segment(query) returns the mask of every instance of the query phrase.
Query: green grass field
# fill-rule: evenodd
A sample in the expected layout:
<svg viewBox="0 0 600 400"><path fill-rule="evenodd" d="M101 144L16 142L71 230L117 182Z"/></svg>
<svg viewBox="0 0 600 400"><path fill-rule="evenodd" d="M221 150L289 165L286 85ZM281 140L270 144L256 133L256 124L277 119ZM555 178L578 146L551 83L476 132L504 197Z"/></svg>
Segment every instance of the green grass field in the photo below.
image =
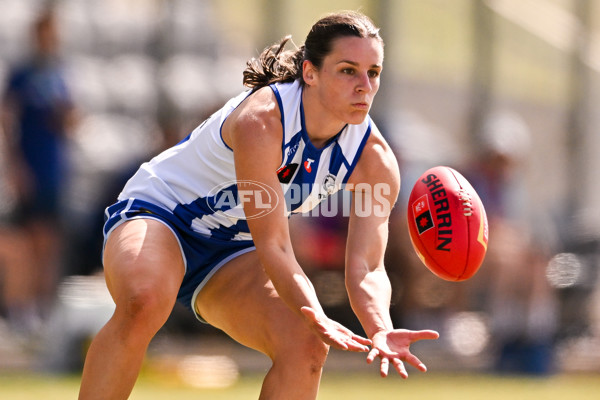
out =
<svg viewBox="0 0 600 400"><path fill-rule="evenodd" d="M600 391L600 375L563 375L546 378L506 377L483 375L469 375L413 374L406 382L397 377L382 379L376 375L356 374L325 374L318 400L371 400L397 398L417 398L421 400L501 400L565 400L569 399L586 400L598 399ZM198 389L184 386L179 383L149 376L141 376L131 397L132 400L175 400L202 399L230 400L257 399L260 388L261 376L243 376L231 387L224 389ZM42 398L46 400L64 400L77 398L79 376L20 375L4 374L0 378L0 399L15 400L36 400Z"/></svg>

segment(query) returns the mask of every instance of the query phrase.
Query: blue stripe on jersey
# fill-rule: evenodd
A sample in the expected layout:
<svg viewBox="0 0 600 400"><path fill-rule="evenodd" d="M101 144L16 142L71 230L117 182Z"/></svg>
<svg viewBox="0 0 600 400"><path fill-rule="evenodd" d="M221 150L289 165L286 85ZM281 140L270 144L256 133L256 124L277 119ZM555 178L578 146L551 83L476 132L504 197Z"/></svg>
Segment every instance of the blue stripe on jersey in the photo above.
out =
<svg viewBox="0 0 600 400"><path fill-rule="evenodd" d="M344 184L346 184L360 158L360 157L368 139L370 137L371 129L371 122L369 121L368 127L366 132L357 150L357 155L353 161L352 165L348 169L348 171L342 182Z"/></svg>
<svg viewBox="0 0 600 400"><path fill-rule="evenodd" d="M191 203L187 204L179 204L174 208L173 213L175 215L179 218L186 223L187 226L191 226L192 222L195 218L200 218L205 215L208 215L214 213L213 207L216 202L215 199L216 196L209 197L201 197Z"/></svg>
<svg viewBox="0 0 600 400"><path fill-rule="evenodd" d="M289 163L294 157L299 147L300 142L302 137L302 132L300 131L292 137L288 143L283 145L282 160L285 166ZM286 153L287 150L287 155Z"/></svg>
<svg viewBox="0 0 600 400"><path fill-rule="evenodd" d="M219 135L222 142L225 147L230 150L233 151L233 149L227 144L223 138L222 131L222 125L219 130Z"/></svg>
<svg viewBox="0 0 600 400"><path fill-rule="evenodd" d="M227 211L235 207L239 204L238 188L236 183L224 188L212 196L201 197L188 204L179 204L173 209L173 214L186 223L189 228L192 224L192 221L197 218L201 218L206 215L211 215L218 211ZM237 233L244 232L250 232L246 222L238 223L229 227L221 225L217 228L211 229L212 237L217 237L227 239L233 238Z"/></svg>
<svg viewBox="0 0 600 400"><path fill-rule="evenodd" d="M179 145L188 141L190 138L192 134L193 133L189 133L188 135L175 145Z"/></svg>
<svg viewBox="0 0 600 400"><path fill-rule="evenodd" d="M225 141L223 137L223 133L222 131L223 125L225 121L224 120L220 127L219 128L219 136L223 145L228 149L233 152L233 150ZM238 106L253 93L253 91L247 91L244 98L235 108L240 107ZM198 128L196 129L201 129L204 124L209 120L207 119L208 120L204 121L202 125ZM229 113L225 119L226 121L227 117L228 119ZM212 116L208 118L212 118Z"/></svg>
<svg viewBox="0 0 600 400"><path fill-rule="evenodd" d="M282 100L281 95L278 89L275 84L270 84L272 85L269 85L272 90L273 91L277 101L281 116L281 120L283 136L285 139L285 120L284 109ZM282 155L285 149L285 140L283 140L282 143Z"/></svg>
<svg viewBox="0 0 600 400"><path fill-rule="evenodd" d="M320 158L322 151L315 148L305 143L301 160L301 164L298 169L291 184L290 189L285 193L286 203L289 211L293 211L302 205L306 200L312 190L319 166Z"/></svg>
<svg viewBox="0 0 600 400"><path fill-rule="evenodd" d="M217 228L210 229L212 238L228 241L234 238L238 233L243 232L249 232L249 228L246 220L239 219L237 223L229 227L222 226L222 225Z"/></svg>
<svg viewBox="0 0 600 400"><path fill-rule="evenodd" d="M305 144L305 148L303 156L303 161L308 155L311 158L318 158L322 152L323 149L332 141L336 139L339 133L330 140L323 148L319 149L316 148L311 141L308 135L305 124L305 117L303 103L301 100L300 105L301 129L301 133L303 141Z"/></svg>
<svg viewBox="0 0 600 400"><path fill-rule="evenodd" d="M181 220L172 217L172 214L168 211L161 207L149 202L137 199L130 198L130 199L120 201L108 207L105 212L105 220L104 233L105 237L113 228L113 227L123 219L128 219L144 213L155 214L159 215L167 219L179 228L185 229L189 228ZM115 218L118 216L122 216L119 218Z"/></svg>
<svg viewBox="0 0 600 400"><path fill-rule="evenodd" d="M344 155L341 147L337 141L333 147L330 161L329 172L334 175L337 175L342 164L344 164L348 170L351 167Z"/></svg>

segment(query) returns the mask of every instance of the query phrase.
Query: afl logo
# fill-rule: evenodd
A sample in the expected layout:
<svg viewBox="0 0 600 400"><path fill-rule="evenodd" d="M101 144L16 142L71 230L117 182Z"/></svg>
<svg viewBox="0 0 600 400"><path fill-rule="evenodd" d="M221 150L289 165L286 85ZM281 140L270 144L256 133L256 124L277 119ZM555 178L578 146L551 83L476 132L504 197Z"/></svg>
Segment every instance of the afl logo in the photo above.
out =
<svg viewBox="0 0 600 400"><path fill-rule="evenodd" d="M279 201L277 193L274 189L263 183L250 180L239 180L226 182L216 186L207 194L207 198L211 198L214 200L208 202L209 208L215 213L219 211L226 215L237 219L241 217L238 206L241 206L245 214L245 220L259 218L269 214L277 207Z"/></svg>

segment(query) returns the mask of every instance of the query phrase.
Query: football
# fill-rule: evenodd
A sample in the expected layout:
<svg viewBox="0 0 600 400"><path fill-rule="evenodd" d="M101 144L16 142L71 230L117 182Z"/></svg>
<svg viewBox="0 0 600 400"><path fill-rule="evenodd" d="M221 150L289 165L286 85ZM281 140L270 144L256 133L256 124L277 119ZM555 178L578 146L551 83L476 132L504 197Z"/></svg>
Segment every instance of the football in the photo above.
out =
<svg viewBox="0 0 600 400"><path fill-rule="evenodd" d="M479 269L484 259L487 250L488 236L488 224L484 207L477 193L468 181L457 170L444 166L438 166L428 170L422 174L414 185L409 197L408 208L408 227L412 245L421 260L429 270L442 279L450 281L463 281L472 277Z"/></svg>

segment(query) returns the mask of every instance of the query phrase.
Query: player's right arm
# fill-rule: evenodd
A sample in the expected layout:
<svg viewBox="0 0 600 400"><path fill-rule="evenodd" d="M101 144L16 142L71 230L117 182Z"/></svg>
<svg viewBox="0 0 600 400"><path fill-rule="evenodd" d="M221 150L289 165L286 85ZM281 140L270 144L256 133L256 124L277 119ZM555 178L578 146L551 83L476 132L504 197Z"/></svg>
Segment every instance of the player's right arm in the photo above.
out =
<svg viewBox="0 0 600 400"><path fill-rule="evenodd" d="M369 341L359 337L346 328L326 317L316 295L314 288L297 261L292 248L285 208L285 200L276 172L282 161L281 146L283 133L278 105L273 93L269 87L259 90L243 102L228 118L223 127L223 139L233 149L237 181L251 181L266 185L275 192L279 200L273 211L258 218L247 220L261 262L265 271L271 280L279 295L289 308L303 317L324 342L338 348L356 351L368 351L367 345ZM258 215L258 202L254 202L251 197L244 202L245 215Z"/></svg>

